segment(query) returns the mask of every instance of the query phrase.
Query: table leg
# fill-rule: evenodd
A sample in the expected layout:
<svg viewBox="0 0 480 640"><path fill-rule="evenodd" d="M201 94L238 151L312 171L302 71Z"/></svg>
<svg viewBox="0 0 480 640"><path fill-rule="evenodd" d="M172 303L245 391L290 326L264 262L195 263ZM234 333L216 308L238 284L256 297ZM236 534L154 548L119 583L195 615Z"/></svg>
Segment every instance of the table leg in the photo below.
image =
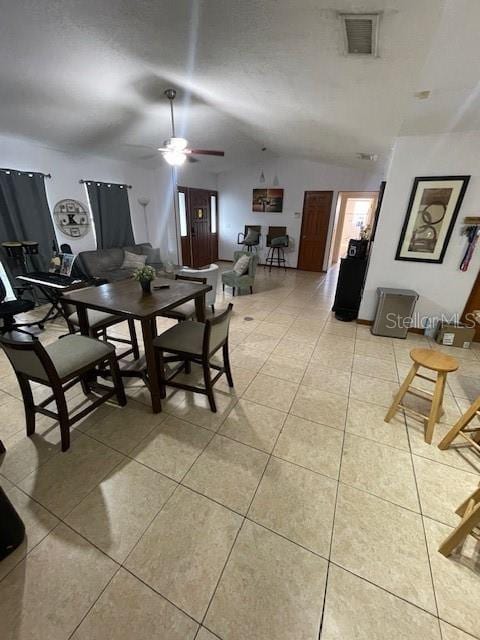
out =
<svg viewBox="0 0 480 640"><path fill-rule="evenodd" d="M157 413L161 412L161 393L158 373L156 365L155 353L153 344L153 340L156 335L156 321L154 317L153 319L145 319L141 321L143 340L147 372L153 412Z"/></svg>
<svg viewBox="0 0 480 640"><path fill-rule="evenodd" d="M206 297L206 293L202 292L199 296L195 297L195 306L196 320L199 322L205 322L205 315Z"/></svg>

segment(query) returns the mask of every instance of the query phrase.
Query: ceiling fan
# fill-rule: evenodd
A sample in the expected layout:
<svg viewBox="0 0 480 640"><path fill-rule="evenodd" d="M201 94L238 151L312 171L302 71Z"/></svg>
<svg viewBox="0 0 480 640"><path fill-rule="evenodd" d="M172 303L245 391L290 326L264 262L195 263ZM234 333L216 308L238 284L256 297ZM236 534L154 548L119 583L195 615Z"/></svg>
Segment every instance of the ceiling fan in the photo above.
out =
<svg viewBox="0 0 480 640"><path fill-rule="evenodd" d="M171 124L172 132L171 137L164 141L163 146L158 149L162 154L167 163L173 166L181 166L187 159L190 161L197 161L197 159L191 156L200 155L221 156L225 155L224 151L217 150L195 149L188 148L188 141L184 138L176 136L175 129L173 102L176 96L176 89L168 89L164 92L170 103Z"/></svg>

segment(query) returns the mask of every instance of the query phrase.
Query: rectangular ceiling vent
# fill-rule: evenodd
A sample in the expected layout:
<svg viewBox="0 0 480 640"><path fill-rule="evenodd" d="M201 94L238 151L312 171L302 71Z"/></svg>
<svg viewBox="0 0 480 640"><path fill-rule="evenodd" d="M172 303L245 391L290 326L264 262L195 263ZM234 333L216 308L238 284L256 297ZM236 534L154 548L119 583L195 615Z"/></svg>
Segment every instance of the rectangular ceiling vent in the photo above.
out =
<svg viewBox="0 0 480 640"><path fill-rule="evenodd" d="M362 14L357 13L355 14L340 14L344 27L345 47L345 51L347 55L377 56L378 40L379 13Z"/></svg>

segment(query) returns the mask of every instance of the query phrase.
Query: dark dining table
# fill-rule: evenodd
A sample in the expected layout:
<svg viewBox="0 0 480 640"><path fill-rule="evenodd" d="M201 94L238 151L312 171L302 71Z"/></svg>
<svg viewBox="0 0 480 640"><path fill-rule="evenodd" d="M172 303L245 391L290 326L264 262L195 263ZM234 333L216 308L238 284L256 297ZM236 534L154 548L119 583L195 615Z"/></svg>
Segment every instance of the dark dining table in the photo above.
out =
<svg viewBox="0 0 480 640"><path fill-rule="evenodd" d="M163 312L194 299L197 320L201 322L205 321L205 294L212 289L210 285L192 282L159 278L152 282L152 293L144 293L139 283L131 279L76 290L65 294L62 298L65 302L76 306L78 314L80 333L89 336L89 330L87 310L92 309L117 315L124 318L138 320L141 324L144 346L146 369L146 378L151 397L153 413L161 412L160 388L155 360L153 341L157 334L155 318ZM154 289L160 285L168 285L168 288Z"/></svg>

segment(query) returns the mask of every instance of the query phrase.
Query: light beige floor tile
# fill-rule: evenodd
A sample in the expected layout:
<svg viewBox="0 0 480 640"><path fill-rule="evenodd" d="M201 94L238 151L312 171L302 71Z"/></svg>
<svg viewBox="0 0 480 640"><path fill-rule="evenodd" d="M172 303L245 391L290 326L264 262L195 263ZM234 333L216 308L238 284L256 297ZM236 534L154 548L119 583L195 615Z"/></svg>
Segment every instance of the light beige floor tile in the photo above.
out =
<svg viewBox="0 0 480 640"><path fill-rule="evenodd" d="M198 626L194 621L125 570L120 569L75 633L71 640L104 640L110 638L117 640L150 640L154 638L161 640L193 640Z"/></svg>
<svg viewBox="0 0 480 640"><path fill-rule="evenodd" d="M387 341L374 341L357 339L355 342L355 347L354 352L358 355L373 357L387 361L394 362L394 347Z"/></svg>
<svg viewBox="0 0 480 640"><path fill-rule="evenodd" d="M314 331L296 328L292 325L288 330L285 335L285 339L298 342L300 344L308 346L312 348L314 347L320 335L320 329Z"/></svg>
<svg viewBox="0 0 480 640"><path fill-rule="evenodd" d="M126 562L126 567L177 606L197 620L201 620L205 612L242 521L240 516L210 500L183 487L179 487L162 511L157 516Z"/></svg>
<svg viewBox="0 0 480 640"><path fill-rule="evenodd" d="M285 335L287 328L281 324L272 322L267 320L262 322L253 330L252 334L262 334L271 338L281 339Z"/></svg>
<svg viewBox="0 0 480 640"><path fill-rule="evenodd" d="M315 349L312 354L311 363L317 363L324 368L333 369L351 372L353 360L353 353L340 352L336 351L334 347L330 349L320 348Z"/></svg>
<svg viewBox="0 0 480 640"><path fill-rule="evenodd" d="M250 519L323 556L328 557L332 530L337 482L298 466L275 458L271 458L248 514Z"/></svg>
<svg viewBox="0 0 480 640"><path fill-rule="evenodd" d="M347 396L349 392L350 378L350 372L333 369L324 368L315 363L311 363L307 368L304 376L302 380L302 385L325 391L332 393L336 393Z"/></svg>
<svg viewBox="0 0 480 640"><path fill-rule="evenodd" d="M323 600L327 565L326 561L267 530L253 523L246 521L239 535L205 619L206 626L221 637L231 640L243 640L247 638L285 640L305 640L318 638L321 611L318 605Z"/></svg>
<svg viewBox="0 0 480 640"><path fill-rule="evenodd" d="M353 354L354 352L355 339L351 337L334 336L326 334L322 334L317 343L317 349L321 350L325 346L328 348L334 345L335 351L349 353Z"/></svg>
<svg viewBox="0 0 480 640"><path fill-rule="evenodd" d="M180 481L196 459L201 453L213 436L212 432L169 415L165 420L146 437L131 454L133 458L159 472L175 480Z"/></svg>
<svg viewBox="0 0 480 640"><path fill-rule="evenodd" d="M421 516L415 513L359 490L340 484L335 519L331 558L333 562L400 597L436 615L436 610Z"/></svg>
<svg viewBox="0 0 480 640"><path fill-rule="evenodd" d="M442 636L443 640L471 640L475 637L462 631L457 628L450 625L440 620L440 624L442 632Z"/></svg>
<svg viewBox="0 0 480 640"><path fill-rule="evenodd" d="M351 433L391 446L408 451L409 451L409 446L405 422L403 414L399 412L393 417L390 423L385 423L384 418L387 410L382 406L351 398L349 402L347 413L346 430Z"/></svg>
<svg viewBox="0 0 480 640"><path fill-rule="evenodd" d="M219 433L230 437L245 444L265 451L271 453L286 417L286 413L241 398L233 408L220 428Z"/></svg>
<svg viewBox="0 0 480 640"><path fill-rule="evenodd" d="M23 402L21 400L5 394L0 399L0 439L5 440L17 433L21 432L26 435L25 411ZM45 419L41 418L37 418L38 422L45 424Z"/></svg>
<svg viewBox="0 0 480 640"><path fill-rule="evenodd" d="M26 533L24 541L9 555L0 562L0 580L16 566L25 556L29 552L59 523L58 519L46 510L39 504L35 502L20 490L6 480L0 478L0 484L4 490L25 525Z"/></svg>
<svg viewBox="0 0 480 640"><path fill-rule="evenodd" d="M257 403L286 412L289 410L295 395L298 385L290 382L262 374L258 374L244 393L244 398Z"/></svg>
<svg viewBox="0 0 480 640"><path fill-rule="evenodd" d="M458 517L455 513L456 509L479 484L479 475L470 473L416 456L413 456L414 465L422 512L424 515L454 527L458 522Z"/></svg>
<svg viewBox="0 0 480 640"><path fill-rule="evenodd" d="M258 372L268 358L269 352L259 351L250 345L241 344L230 350L230 359L231 365Z"/></svg>
<svg viewBox="0 0 480 640"><path fill-rule="evenodd" d="M293 322L295 317L288 313L281 311L274 310L274 311L270 313L267 317L265 322L272 324L276 324L285 328L290 326Z"/></svg>
<svg viewBox="0 0 480 640"><path fill-rule="evenodd" d="M470 377L462 374L461 367L458 373L449 374L447 379L450 390L454 396L466 398L472 403L480 394L480 377Z"/></svg>
<svg viewBox="0 0 480 640"><path fill-rule="evenodd" d="M348 400L345 396L300 385L296 396L291 408L291 413L300 417L344 430Z"/></svg>
<svg viewBox="0 0 480 640"><path fill-rule="evenodd" d="M298 361L293 358L271 355L266 361L259 373L268 375L295 383L299 383L303 376L307 366L303 360Z"/></svg>
<svg viewBox="0 0 480 640"><path fill-rule="evenodd" d="M101 482L66 518L66 522L82 535L119 563L123 562L135 544L176 487L176 483L162 475L143 466L132 460L127 460L106 476Z"/></svg>
<svg viewBox="0 0 480 640"><path fill-rule="evenodd" d="M61 523L0 583L0 619L2 623L2 640L23 640L43 637L52 640L63 640L69 637L98 597L117 569L117 565L85 540Z"/></svg>
<svg viewBox="0 0 480 640"><path fill-rule="evenodd" d="M0 456L0 472L14 483L18 483L33 471L43 464L54 455L60 451L60 435L58 427L54 426L53 428L38 429L38 432L28 438L23 430L16 433L12 436L2 440L7 450L3 456ZM73 444L75 432L71 432L71 440ZM56 424L51 421L52 425Z"/></svg>
<svg viewBox="0 0 480 640"><path fill-rule="evenodd" d="M166 417L166 413L152 413L152 410L137 402L129 401L125 407L114 407L99 421L89 425L84 431L96 439L113 448L123 453L128 454L144 439L153 428L161 423Z"/></svg>
<svg viewBox="0 0 480 640"><path fill-rule="evenodd" d="M268 460L268 454L220 435L216 435L196 461L183 480L183 484L241 514L245 514L255 493Z"/></svg>
<svg viewBox="0 0 480 640"><path fill-rule="evenodd" d="M74 508L124 457L119 453L86 436L79 434L72 442L69 451L58 453L41 466L26 477L20 484L20 488L55 514L62 518Z"/></svg>
<svg viewBox="0 0 480 640"><path fill-rule="evenodd" d="M278 457L331 477L337 480L339 470L343 438L343 434L340 430L312 422L290 414L286 420L283 430L274 449L274 455Z"/></svg>
<svg viewBox="0 0 480 640"><path fill-rule="evenodd" d="M292 358L307 364L313 352L313 346L305 343L302 343L297 340L293 340L285 337L286 338L281 339L275 348L272 353L273 355L288 358Z"/></svg>
<svg viewBox="0 0 480 640"><path fill-rule="evenodd" d="M398 382L398 377L396 367L394 363L390 361L366 355L355 354L353 364L353 372L359 374L382 379L394 382Z"/></svg>
<svg viewBox="0 0 480 640"><path fill-rule="evenodd" d="M422 457L472 473L480 474L480 457L473 447L469 446L467 442L461 437L457 437L451 444L448 449L442 450L437 447L439 443L451 429L451 426L443 424L436 424L433 437L431 444L426 443L424 437L424 427L418 421L410 420L409 425L408 432L412 453Z"/></svg>
<svg viewBox="0 0 480 640"><path fill-rule="evenodd" d="M217 412L212 412L210 408L207 396L202 394L187 392L185 401L177 405L171 409L171 413L177 417L212 431L217 431L228 414L237 402L237 397L223 391L216 387L214 394Z"/></svg>
<svg viewBox="0 0 480 640"><path fill-rule="evenodd" d="M461 412L457 403L454 397L447 395L444 396L443 406L444 414L440 416L439 422L444 424L453 425L461 415ZM406 406L424 415L429 415L431 406L431 402L407 393L403 401ZM415 423L419 423L418 419L407 414L407 426Z"/></svg>
<svg viewBox="0 0 480 640"><path fill-rule="evenodd" d="M218 640L218 636L217 636L213 634L204 627L201 627L201 628L195 639L196 640Z"/></svg>
<svg viewBox="0 0 480 640"><path fill-rule="evenodd" d="M329 569L329 575L321 639L326 640L441 640L438 621L435 617L352 574L332 564Z"/></svg>
<svg viewBox="0 0 480 640"><path fill-rule="evenodd" d="M342 459L340 477L340 481L415 511L420 511L410 453L347 433L345 437Z"/></svg>
<svg viewBox="0 0 480 640"><path fill-rule="evenodd" d="M214 389L219 391L223 395L228 395L240 397L245 391L254 378L256 373L253 371L239 367L231 367L234 384L234 388L230 388L225 375L221 377L215 385Z"/></svg>
<svg viewBox="0 0 480 640"><path fill-rule="evenodd" d="M436 522L428 518L424 518L426 536L440 618L469 633L479 637L478 611L478 603L480 599L480 551L478 543L470 535L464 545L459 546L448 559L438 552L438 548L451 531L450 527Z"/></svg>
<svg viewBox="0 0 480 640"><path fill-rule="evenodd" d="M343 336L348 337L355 337L357 332L356 324L332 320L330 320L325 324L324 331L325 334L330 334Z"/></svg>
<svg viewBox="0 0 480 640"><path fill-rule="evenodd" d="M279 342L280 338L270 335L266 335L263 333L252 332L244 339L243 343L246 347L251 348L255 350L260 352L264 352L270 354Z"/></svg>
<svg viewBox="0 0 480 640"><path fill-rule="evenodd" d="M399 384L392 382L380 379L353 373L351 379L350 394L351 398L380 405L386 408L390 406L399 387Z"/></svg>

